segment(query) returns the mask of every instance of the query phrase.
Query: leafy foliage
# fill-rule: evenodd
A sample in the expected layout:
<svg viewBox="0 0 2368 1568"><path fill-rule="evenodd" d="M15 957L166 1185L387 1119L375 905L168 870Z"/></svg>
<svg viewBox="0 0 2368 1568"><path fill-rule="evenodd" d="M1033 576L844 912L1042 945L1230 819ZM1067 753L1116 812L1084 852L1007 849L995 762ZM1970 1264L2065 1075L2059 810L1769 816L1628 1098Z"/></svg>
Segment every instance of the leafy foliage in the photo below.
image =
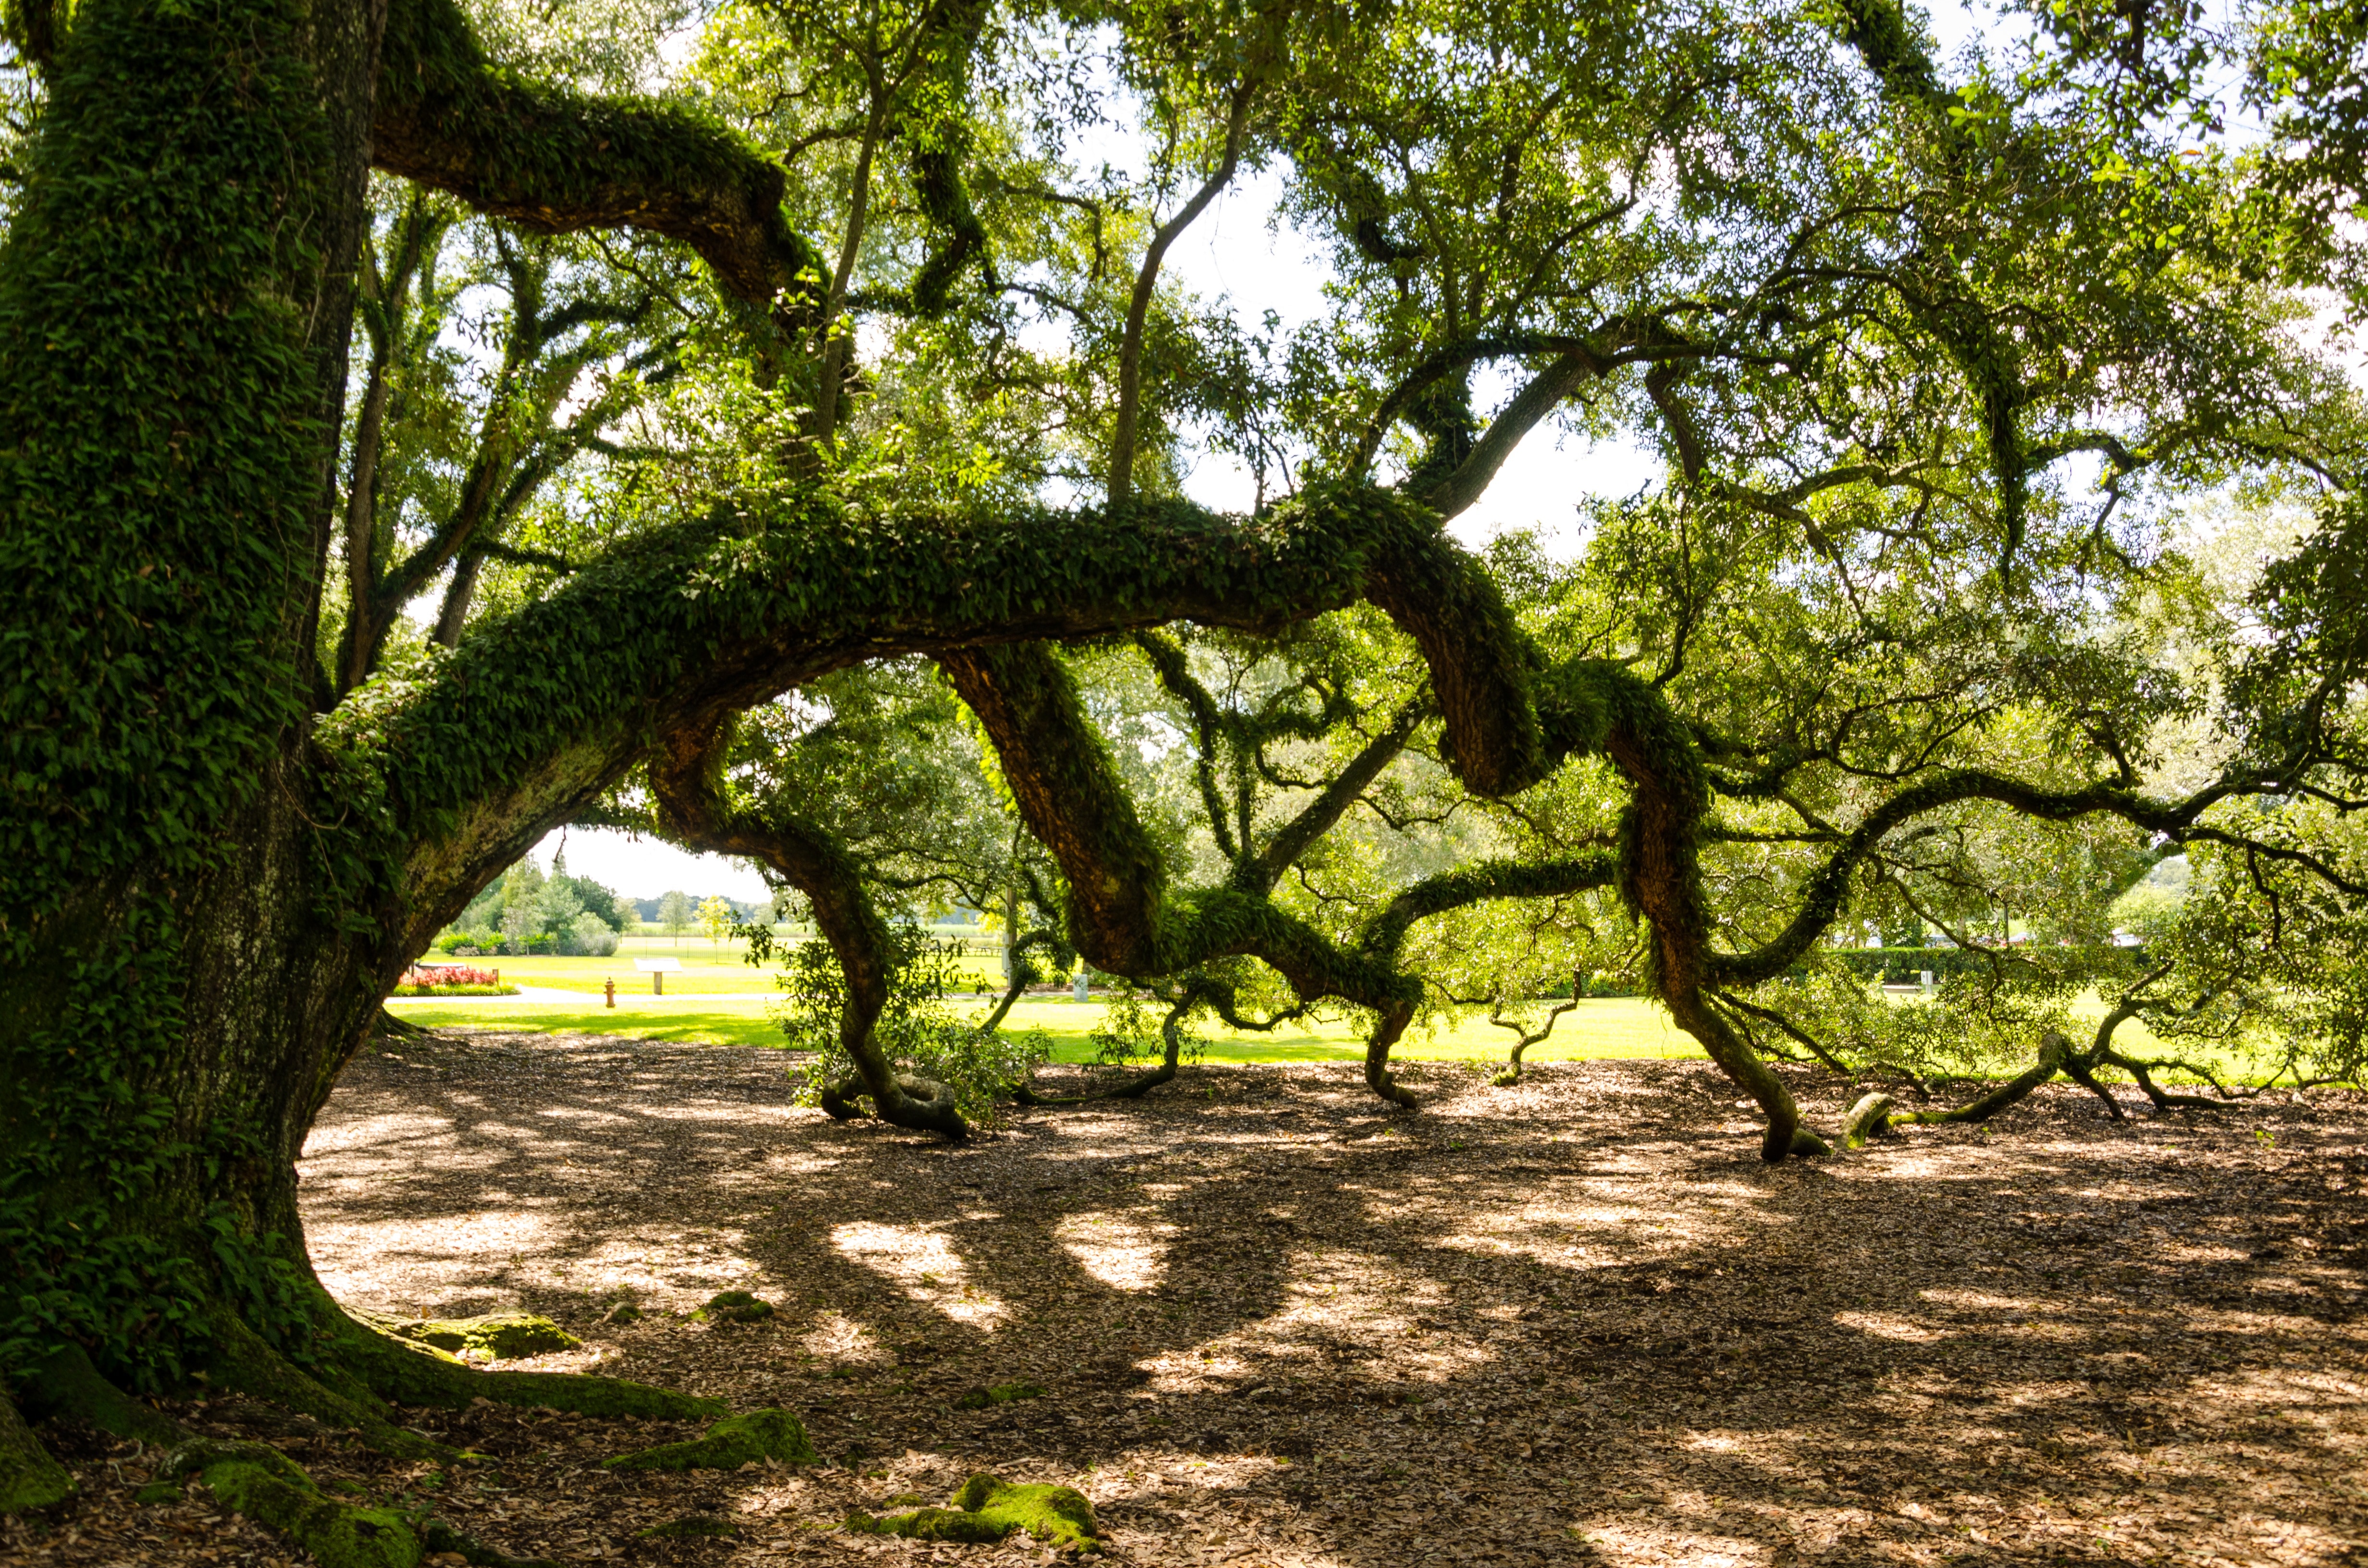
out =
<svg viewBox="0 0 2368 1568"><path fill-rule="evenodd" d="M953 945L934 941L918 924L907 920L891 927L894 959L883 1006L871 1030L880 1048L899 1071L947 1088L963 1117L975 1123L992 1123L996 1104L1049 1057L1050 1040L1038 1030L1017 1034L980 1028L948 1007L946 997L965 990L967 972ZM779 980L784 997L776 1013L791 1048L811 1055L794 1073L801 1104L820 1105L827 1093L850 1094L843 1085L861 1084L844 1043L848 986L836 955L825 942L807 941L790 946ZM754 963L769 959L768 929L756 926L749 957Z"/></svg>

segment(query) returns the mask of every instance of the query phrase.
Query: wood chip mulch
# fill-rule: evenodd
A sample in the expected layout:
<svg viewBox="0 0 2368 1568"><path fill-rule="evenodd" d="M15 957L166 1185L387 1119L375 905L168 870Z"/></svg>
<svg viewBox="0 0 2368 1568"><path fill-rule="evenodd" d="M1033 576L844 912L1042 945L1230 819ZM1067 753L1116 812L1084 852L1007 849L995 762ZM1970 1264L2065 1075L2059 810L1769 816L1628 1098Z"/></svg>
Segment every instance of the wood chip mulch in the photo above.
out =
<svg viewBox="0 0 2368 1568"><path fill-rule="evenodd" d="M312 1139L302 1192L322 1278L351 1306L411 1316L529 1309L582 1335L585 1347L507 1365L589 1369L802 1414L825 1465L661 1477L604 1472L598 1460L697 1428L495 1409L404 1412L410 1426L493 1456L474 1465L395 1464L274 1408L234 1399L176 1407L196 1426L277 1442L330 1486L438 1514L502 1551L574 1562L641 1564L1046 1563L1054 1553L1021 1537L993 1549L849 1536L846 1513L940 1501L972 1471L1076 1484L1092 1498L1116 1562L1171 1568L1411 1568L1423 1563L2368 1563L2361 1266L2367 1258L2368 1100L2333 1091L2114 1124L2080 1091L2046 1089L1991 1129L1917 1129L1856 1156L1766 1168L1734 1090L1702 1062L1550 1064L1510 1089L1449 1064L1410 1068L1426 1111L1386 1116L1348 1066L1194 1069L1140 1104L1017 1114L1003 1131L958 1147L794 1108L773 1052L475 1032L407 1042L347 1072ZM0 1563L274 1565L310 1560L192 1492L175 1503L135 1505L146 1466L131 1445L51 1433L85 1491L49 1517L0 1524ZM756 1326L693 1323L687 1314L722 1289L748 1289L780 1310ZM1857 1087L1798 1079L1812 1121L1832 1127ZM695 1515L733 1526L730 1537L648 1540L638 1531ZM1045 1392L972 1411L962 1394L1019 1382ZM620 1301L650 1314L627 1327L600 1321Z"/></svg>

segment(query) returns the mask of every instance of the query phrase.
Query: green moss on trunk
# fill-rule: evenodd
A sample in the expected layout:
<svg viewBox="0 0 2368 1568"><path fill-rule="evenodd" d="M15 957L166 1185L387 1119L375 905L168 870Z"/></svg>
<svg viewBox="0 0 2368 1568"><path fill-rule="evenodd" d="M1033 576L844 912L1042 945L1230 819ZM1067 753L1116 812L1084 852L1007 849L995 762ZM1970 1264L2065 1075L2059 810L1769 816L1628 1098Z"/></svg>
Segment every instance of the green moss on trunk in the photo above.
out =
<svg viewBox="0 0 2368 1568"><path fill-rule="evenodd" d="M117 1437L166 1447L187 1436L185 1428L158 1412L130 1398L99 1375L80 1346L70 1344L32 1367L20 1392L26 1410L40 1420L63 1414Z"/></svg>
<svg viewBox="0 0 2368 1568"><path fill-rule="evenodd" d="M73 1479L40 1445L4 1391L0 1388L0 1515L9 1515L49 1506L66 1500L75 1489Z"/></svg>
<svg viewBox="0 0 2368 1568"><path fill-rule="evenodd" d="M494 1313L451 1320L415 1320L392 1325L391 1331L402 1337L431 1346L462 1358L507 1359L578 1347L582 1341L546 1318L524 1313Z"/></svg>

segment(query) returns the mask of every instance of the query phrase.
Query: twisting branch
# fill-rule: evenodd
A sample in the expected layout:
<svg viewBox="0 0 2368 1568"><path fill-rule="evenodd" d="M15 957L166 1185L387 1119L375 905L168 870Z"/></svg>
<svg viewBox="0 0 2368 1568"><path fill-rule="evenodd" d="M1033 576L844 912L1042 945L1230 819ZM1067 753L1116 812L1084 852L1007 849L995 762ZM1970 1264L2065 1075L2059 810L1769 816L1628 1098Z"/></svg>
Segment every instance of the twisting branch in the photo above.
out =
<svg viewBox="0 0 2368 1568"><path fill-rule="evenodd" d="M582 97L500 70L484 57L462 11L450 0L389 0L370 148L374 165L425 186L450 192L478 210L548 233L630 227L681 240L709 263L726 290L741 301L773 311L792 334L812 320L817 302L812 281L821 276L818 255L789 225L780 207L786 182L781 169L738 136L711 122L645 101L621 102Z"/></svg>
<svg viewBox="0 0 2368 1568"><path fill-rule="evenodd" d="M1725 1006L1774 1027L1804 1047L1833 1071L1847 1075L1852 1071L1814 1037L1802 1029L1781 1012L1753 1004L1725 990L1713 987L1709 994Z"/></svg>
<svg viewBox="0 0 2368 1568"><path fill-rule="evenodd" d="M1369 420L1348 462L1348 472L1361 475L1367 472L1393 424L1440 381L1486 360L1545 354L1590 354L1608 366L1619 357L1596 347L1584 338L1565 334L1525 333L1468 337L1446 344L1427 355L1386 394Z"/></svg>
<svg viewBox="0 0 2368 1568"><path fill-rule="evenodd" d="M761 812L734 806L723 785L723 761L731 729L727 722L702 733L677 733L651 760L648 772L659 825L670 839L691 848L755 858L809 899L816 925L839 960L847 992L839 1035L882 1120L960 1139L970 1131L945 1086L897 1074L872 1036L898 961L889 929L862 885L860 869L833 835L772 801ZM848 1095L832 1092L824 1106L836 1117L852 1114Z"/></svg>
<svg viewBox="0 0 2368 1568"><path fill-rule="evenodd" d="M1519 1020L1503 1017L1504 998L1492 998L1487 1023L1509 1031L1516 1037L1508 1051L1507 1070L1495 1081L1500 1085L1520 1082L1526 1050L1547 1040L1560 1018L1577 1008L1582 997L1586 978L1584 971L1574 971L1571 997L1550 1009L1540 1026L1532 1030Z"/></svg>
<svg viewBox="0 0 2368 1568"><path fill-rule="evenodd" d="M1427 695L1405 703L1380 734L1375 735L1300 812L1276 831L1250 864L1258 892L1270 891L1285 869L1336 824L1408 744L1417 728L1433 711Z"/></svg>
<svg viewBox="0 0 2368 1568"><path fill-rule="evenodd" d="M1421 497L1445 518L1452 518L1476 503L1519 443L1586 382L1601 378L1603 365L1591 351L1582 347L1565 352L1536 375L1492 422L1457 468L1426 490Z"/></svg>

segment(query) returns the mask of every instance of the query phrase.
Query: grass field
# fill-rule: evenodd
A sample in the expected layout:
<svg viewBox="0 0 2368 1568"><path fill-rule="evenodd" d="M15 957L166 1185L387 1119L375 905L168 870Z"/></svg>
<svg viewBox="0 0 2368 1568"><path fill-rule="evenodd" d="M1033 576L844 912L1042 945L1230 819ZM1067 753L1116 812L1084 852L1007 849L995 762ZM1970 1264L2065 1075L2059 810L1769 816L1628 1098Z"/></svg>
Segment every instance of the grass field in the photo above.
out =
<svg viewBox="0 0 2368 1568"><path fill-rule="evenodd" d="M405 1020L430 1027L477 1027L553 1033L604 1033L631 1038L760 1047L780 1046L781 1034L769 1015L770 985L735 994L654 997L643 992L627 995L621 982L616 1009L539 1000L450 1002L434 998L391 1000L388 1009ZM1590 999L1559 1022L1551 1039L1527 1054L1532 1062L1614 1057L1683 1057L1702 1054L1656 1005L1634 999ZM1361 1040L1348 1022L1332 1020L1269 1036L1213 1031L1208 1059L1242 1062L1352 1060L1362 1056ZM1016 1004L1007 1028L1042 1030L1053 1039L1054 1060L1071 1062L1091 1058L1090 1036L1103 1027L1103 1004L1047 997ZM1502 1056L1511 1037L1476 1018L1434 1034L1410 1033L1395 1053L1404 1060L1449 1060ZM691 980L689 973L669 977L669 984ZM514 976L537 986L557 983ZM598 996L598 979L586 988Z"/></svg>
<svg viewBox="0 0 2368 1568"><path fill-rule="evenodd" d="M612 1034L629 1038L777 1048L782 1038L768 1009L777 992L773 971L747 965L740 946L687 935L677 942L662 936L629 937L610 958L507 957L468 960L499 970L505 983L581 994L584 1000L395 998L386 1006L400 1017L429 1027L487 1027L528 1032ZM1614 1057L1699 1057L1700 1048L1673 1028L1658 1005L1639 999L1589 999L1558 1022L1551 1039L1529 1051L1530 1061L1561 1061ZM1353 1060L1361 1055L1361 1040L1349 1024L1337 1018L1270 1036L1212 1029L1209 1060L1247 1062ZM1009 1027L1041 1029L1053 1038L1055 1061L1073 1062L1091 1058L1090 1037L1103 1026L1104 1006L1064 997L1033 998L1015 1006ZM1501 1059L1512 1037L1475 1017L1433 1031L1412 1030L1394 1054L1407 1060ZM635 957L674 957L683 969L666 976L667 995L653 996L649 975L632 967ZM2123 1050L2144 1056L2162 1053L2161 1042L2135 1023L2124 1025L2116 1039ZM988 990L999 986L992 956L967 960ZM2214 1069L2240 1080L2266 1070L2223 1057ZM601 1005L603 983L617 983L617 1007ZM2088 1019L2101 1017L2104 1006L2093 999L2078 1010Z"/></svg>
<svg viewBox="0 0 2368 1568"><path fill-rule="evenodd" d="M686 935L678 944L662 936L624 937L613 957L489 956L472 959L450 959L432 953L427 961L460 962L498 971L506 983L600 995L605 979L615 979L620 998L629 990L644 994L651 992L651 976L634 969L636 958L671 958L680 961L682 972L666 975L666 990L689 995L774 995L774 970L746 964L744 944L710 942L705 937ZM998 980L999 973L994 958L972 958L963 961L985 982Z"/></svg>

